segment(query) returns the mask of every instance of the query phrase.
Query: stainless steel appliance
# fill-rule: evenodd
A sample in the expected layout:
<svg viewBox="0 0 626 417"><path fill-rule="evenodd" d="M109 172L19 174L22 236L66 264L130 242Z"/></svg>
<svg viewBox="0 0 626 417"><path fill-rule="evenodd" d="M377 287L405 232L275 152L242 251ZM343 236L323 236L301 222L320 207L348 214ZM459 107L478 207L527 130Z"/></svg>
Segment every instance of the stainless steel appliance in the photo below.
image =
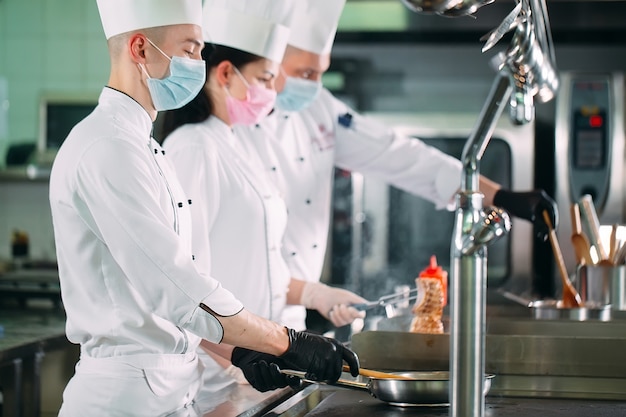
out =
<svg viewBox="0 0 626 417"><path fill-rule="evenodd" d="M585 194L590 194L607 238L611 223L623 224L626 215L625 208L626 194L624 165L625 161L625 145L624 122L625 110L624 75L619 72L570 72L562 75L562 82L557 99L556 108L555 137L555 195L562 220L558 230L559 241L566 242L563 255L569 271L573 273L575 266L574 251L569 243L572 232L569 208L571 203L577 201Z"/></svg>
<svg viewBox="0 0 626 417"><path fill-rule="evenodd" d="M552 44L547 18L546 1L530 1L521 3L527 19L519 22L510 48L497 56L499 74L480 115L480 122L468 137L467 145L463 150L464 171L461 180L461 191L457 196L457 212L452 243L451 279L452 283L451 312L450 368L452 372L451 405L450 416L475 415L483 416L485 409L480 387L480 378L484 369L485 350L484 345L484 311L486 302L484 294L487 278L487 254L483 246L476 253L467 253L465 242L472 242L475 221L481 213L482 198L478 191L478 165L487 144L492 135L492 130L503 104L510 96L512 113L518 123L534 120L535 103L544 104L557 92L558 83L557 72L554 63L558 61ZM457 59L450 68L465 68L464 62ZM463 85L468 84L465 72L461 78ZM511 73L507 75L503 69L510 65ZM502 22L496 32L506 25ZM580 63L580 54L577 54L577 63ZM523 39L520 45L516 39Z"/></svg>

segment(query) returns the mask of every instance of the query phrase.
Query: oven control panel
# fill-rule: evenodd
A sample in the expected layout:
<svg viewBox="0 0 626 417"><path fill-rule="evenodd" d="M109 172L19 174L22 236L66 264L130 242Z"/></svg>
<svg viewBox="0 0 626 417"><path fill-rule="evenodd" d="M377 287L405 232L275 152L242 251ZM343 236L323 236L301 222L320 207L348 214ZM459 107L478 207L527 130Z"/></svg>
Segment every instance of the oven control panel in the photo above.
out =
<svg viewBox="0 0 626 417"><path fill-rule="evenodd" d="M571 94L570 99L570 125L569 134L570 152L569 156L570 164L570 188L572 200L575 201L585 194L590 194L597 205L602 206L606 200L611 172L610 156L612 152L611 130L612 122L612 101L609 75L573 77L570 81Z"/></svg>
<svg viewBox="0 0 626 417"><path fill-rule="evenodd" d="M560 87L556 100L554 163L555 175L555 196L561 220L557 232L558 238L564 242L569 241L571 234L570 207L572 202L578 202L583 195L591 195L601 225L622 224L626 219L626 189L624 183L626 176L626 142L624 126L624 117L625 113L624 74L620 72L595 73L570 71L560 74ZM568 247L562 252L568 270L572 270L575 266L574 248Z"/></svg>

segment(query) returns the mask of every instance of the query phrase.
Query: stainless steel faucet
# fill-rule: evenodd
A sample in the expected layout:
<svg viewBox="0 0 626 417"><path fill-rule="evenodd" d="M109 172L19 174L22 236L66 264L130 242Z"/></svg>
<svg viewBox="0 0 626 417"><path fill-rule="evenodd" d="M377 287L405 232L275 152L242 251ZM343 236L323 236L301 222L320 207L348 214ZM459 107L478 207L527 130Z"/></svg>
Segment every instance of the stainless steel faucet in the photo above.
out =
<svg viewBox="0 0 626 417"><path fill-rule="evenodd" d="M465 145L462 156L463 169L460 189L456 196L456 209L454 229L451 244L451 268L450 373L450 417L483 417L485 412L484 386L485 368L485 317L487 278L487 245L507 233L511 226L508 214L496 208L483 209L483 194L479 191L480 162L497 122L506 106L510 107L510 116L515 124L529 123L534 116L534 99L545 102L553 98L558 88L558 80L545 0L518 0L514 10L486 38L487 42L482 52L492 48L508 31L516 29L507 52L496 56L495 63L498 71L477 123ZM402 0L410 9L419 13L435 13L446 16L460 16L474 13L477 8L491 2L483 0Z"/></svg>
<svg viewBox="0 0 626 417"><path fill-rule="evenodd" d="M494 128L511 94L512 88L507 70L502 69L496 78L479 120L464 148L462 156L463 172L460 189L456 197L456 212L451 246L450 325L451 338L450 359L451 382L450 387L450 416L459 417L482 417L484 413L484 385L485 363L484 354L487 269L487 245L510 231L510 221L507 213L497 209L490 208L491 216L486 215L483 206L483 195L479 190L479 164Z"/></svg>

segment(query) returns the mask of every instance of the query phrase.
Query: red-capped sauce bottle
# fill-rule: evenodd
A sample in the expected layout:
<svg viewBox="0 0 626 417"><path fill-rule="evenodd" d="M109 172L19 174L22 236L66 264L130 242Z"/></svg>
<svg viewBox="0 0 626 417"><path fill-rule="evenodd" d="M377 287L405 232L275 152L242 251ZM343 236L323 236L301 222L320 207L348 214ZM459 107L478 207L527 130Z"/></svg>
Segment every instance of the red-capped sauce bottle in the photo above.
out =
<svg viewBox="0 0 626 417"><path fill-rule="evenodd" d="M423 269L418 276L418 278L435 278L440 280L443 293L443 305L445 306L447 303L448 274L442 267L437 264L437 260L435 255L431 255L430 262L429 266Z"/></svg>

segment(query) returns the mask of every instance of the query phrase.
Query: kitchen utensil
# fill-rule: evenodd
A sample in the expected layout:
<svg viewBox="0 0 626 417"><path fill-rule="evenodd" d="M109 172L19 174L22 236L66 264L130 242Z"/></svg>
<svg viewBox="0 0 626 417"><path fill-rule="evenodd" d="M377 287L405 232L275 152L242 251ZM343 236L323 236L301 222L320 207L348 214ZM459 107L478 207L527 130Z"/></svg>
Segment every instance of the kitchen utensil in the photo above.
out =
<svg viewBox="0 0 626 417"><path fill-rule="evenodd" d="M410 371L412 372L396 372L392 373L408 379L369 378L368 382L340 378L334 385L349 388L368 391L370 395L379 400L397 406L449 406L449 383L450 377L449 372L444 371L424 372ZM305 379L305 372L289 370L280 370L283 374L295 376L300 378L309 383L326 383ZM486 374L484 380L483 396L487 394L491 387L491 381L495 376L491 374Z"/></svg>
<svg viewBox="0 0 626 417"><path fill-rule="evenodd" d="M582 229L579 203L573 203L570 207L571 220L572 224L572 234L571 239L576 257L576 264L588 264L590 265L594 263L591 257L590 250L590 245L588 240Z"/></svg>
<svg viewBox="0 0 626 417"><path fill-rule="evenodd" d="M383 296L376 300L363 303L354 304L350 305L360 311L364 311L372 309L378 307L385 307L389 305L393 305L398 304L403 302L407 302L414 301L417 297L417 288L413 288L407 292L406 291Z"/></svg>
<svg viewBox="0 0 626 417"><path fill-rule="evenodd" d="M591 320L606 321L610 321L612 316L611 309L611 305L587 307L589 306L575 307L565 307L561 300L538 300L533 302L529 305L531 312L531 316L536 319L543 320L560 320L583 321Z"/></svg>
<svg viewBox="0 0 626 417"><path fill-rule="evenodd" d="M587 194L580 198L579 202L581 215L581 222L586 226L588 234L589 241L592 247L594 247L597 253L598 258L597 262L607 259L608 256L604 247L600 234L600 225L595 207L591 196Z"/></svg>
<svg viewBox="0 0 626 417"><path fill-rule="evenodd" d="M618 247L617 232L619 225L617 224L613 224L611 229L610 238L610 246L609 250L608 261L613 265L615 262L615 258L617 251Z"/></svg>
<svg viewBox="0 0 626 417"><path fill-rule="evenodd" d="M573 234L571 237L572 244L576 255L576 262L580 265L584 264L589 265L593 265L594 263L590 253L590 245L588 240L584 234Z"/></svg>
<svg viewBox="0 0 626 417"><path fill-rule="evenodd" d="M366 377L373 378L379 378L400 379L410 379L401 375L372 370L361 368L359 368L359 375ZM344 372L350 372L349 366L345 365L342 368Z"/></svg>
<svg viewBox="0 0 626 417"><path fill-rule="evenodd" d="M522 2L519 2L509 14L505 18L498 27L494 29L479 39L481 41L486 41L482 49L483 53L492 48L503 36L522 22L525 21L525 16L520 16L520 12L522 8Z"/></svg>
<svg viewBox="0 0 626 417"><path fill-rule="evenodd" d="M626 243L625 243L620 246L615 256L615 262L613 262L617 265L621 265L625 263L626 261Z"/></svg>
<svg viewBox="0 0 626 417"><path fill-rule="evenodd" d="M478 8L486 4L491 3L496 0L413 0L401 0L403 4L408 7L412 11L425 14L436 13L443 16L454 17L470 15L476 12Z"/></svg>
<svg viewBox="0 0 626 417"><path fill-rule="evenodd" d="M549 320L555 320L559 319L568 320L581 321L592 320L607 321L611 319L611 306L587 306L568 308L564 307L561 300L532 300L505 290L498 290L504 297L530 309L532 317L536 319Z"/></svg>
<svg viewBox="0 0 626 417"><path fill-rule="evenodd" d="M526 307L530 307L532 305L533 301L529 299L514 293L505 290L499 289L498 288L498 292L504 296L504 297L521 305Z"/></svg>
<svg viewBox="0 0 626 417"><path fill-rule="evenodd" d="M562 253L559 245L558 240L549 215L545 209L542 214L545 222L549 229L549 238L562 282L562 296L563 306L568 308L581 306L581 300L580 296L570 281L565 265Z"/></svg>
<svg viewBox="0 0 626 417"><path fill-rule="evenodd" d="M619 283L626 281L626 265L586 265L577 268L576 275L576 287L580 294L585 306L601 306L613 304L614 300L618 303L621 292ZM614 310L619 308L613 308Z"/></svg>
<svg viewBox="0 0 626 417"><path fill-rule="evenodd" d="M611 278L611 309L614 311L626 311L626 265L622 265L613 267L618 269L618 272L613 274Z"/></svg>

